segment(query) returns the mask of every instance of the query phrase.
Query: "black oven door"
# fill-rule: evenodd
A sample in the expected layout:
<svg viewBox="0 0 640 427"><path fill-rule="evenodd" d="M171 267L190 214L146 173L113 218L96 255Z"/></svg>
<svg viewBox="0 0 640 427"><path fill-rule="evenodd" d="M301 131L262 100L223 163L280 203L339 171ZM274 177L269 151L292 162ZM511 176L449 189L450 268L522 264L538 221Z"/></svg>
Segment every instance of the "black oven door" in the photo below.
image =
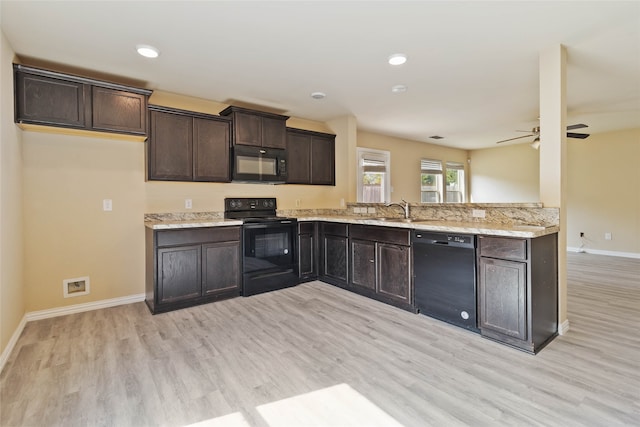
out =
<svg viewBox="0 0 640 427"><path fill-rule="evenodd" d="M283 220L273 222L244 224L243 229L243 295L247 296L291 286L298 284L296 236L296 220Z"/></svg>

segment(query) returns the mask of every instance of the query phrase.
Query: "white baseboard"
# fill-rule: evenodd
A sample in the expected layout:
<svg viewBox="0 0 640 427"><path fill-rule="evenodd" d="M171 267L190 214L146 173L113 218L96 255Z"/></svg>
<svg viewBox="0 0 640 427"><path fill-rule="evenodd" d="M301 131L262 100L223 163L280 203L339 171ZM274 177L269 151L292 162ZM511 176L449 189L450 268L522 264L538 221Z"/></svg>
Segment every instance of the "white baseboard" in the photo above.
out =
<svg viewBox="0 0 640 427"><path fill-rule="evenodd" d="M2 373L4 366L15 346L27 322L26 315L22 317L22 318L19 324L1 355L0 356L0 373Z"/></svg>
<svg viewBox="0 0 640 427"><path fill-rule="evenodd" d="M640 259L640 253L627 252L611 251L600 250L587 248L567 247L567 251L570 252L585 253L601 255L620 257Z"/></svg>
<svg viewBox="0 0 640 427"><path fill-rule="evenodd" d="M564 335L568 332L570 328L570 324L568 318L558 325L558 334L560 335Z"/></svg>
<svg viewBox="0 0 640 427"><path fill-rule="evenodd" d="M110 299L87 303L79 304L44 310L29 312L24 315L28 321L38 320L66 315L94 310L116 306L145 301L145 294L137 294L129 296Z"/></svg>
<svg viewBox="0 0 640 427"><path fill-rule="evenodd" d="M62 307L25 313L20 323L14 332L8 344L0 356L0 374L4 366L24 329L27 322L83 312L133 303L145 301L145 293L87 303L78 304Z"/></svg>

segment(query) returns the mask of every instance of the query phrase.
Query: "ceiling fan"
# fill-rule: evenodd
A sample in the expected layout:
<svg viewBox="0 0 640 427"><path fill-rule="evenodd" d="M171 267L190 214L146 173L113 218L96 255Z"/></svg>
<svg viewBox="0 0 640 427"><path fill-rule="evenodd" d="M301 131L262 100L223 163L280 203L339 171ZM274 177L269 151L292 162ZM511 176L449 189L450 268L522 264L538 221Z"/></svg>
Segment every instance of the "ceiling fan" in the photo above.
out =
<svg viewBox="0 0 640 427"><path fill-rule="evenodd" d="M518 139L530 137L534 136L535 138L531 145L532 147L537 149L540 144L540 127L536 126L530 131L517 131L520 132L526 132L531 134L503 140L496 142L498 144ZM584 139L590 136L590 134L583 133L567 132L567 137L570 138ZM567 131L584 128L588 127L588 125L582 124L576 124L567 126Z"/></svg>

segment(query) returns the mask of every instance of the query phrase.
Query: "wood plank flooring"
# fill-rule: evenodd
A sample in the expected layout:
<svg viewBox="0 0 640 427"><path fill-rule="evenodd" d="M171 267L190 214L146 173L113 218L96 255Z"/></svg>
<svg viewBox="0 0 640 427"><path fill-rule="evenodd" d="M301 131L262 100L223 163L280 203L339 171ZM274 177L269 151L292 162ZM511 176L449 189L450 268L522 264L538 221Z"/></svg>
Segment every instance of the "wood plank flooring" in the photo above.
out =
<svg viewBox="0 0 640 427"><path fill-rule="evenodd" d="M640 260L584 254L568 254L570 331L533 356L427 317L408 313L320 282L313 282L271 293L225 301L153 316L139 303L28 323L0 377L0 426L234 426L461 426L640 426Z"/></svg>

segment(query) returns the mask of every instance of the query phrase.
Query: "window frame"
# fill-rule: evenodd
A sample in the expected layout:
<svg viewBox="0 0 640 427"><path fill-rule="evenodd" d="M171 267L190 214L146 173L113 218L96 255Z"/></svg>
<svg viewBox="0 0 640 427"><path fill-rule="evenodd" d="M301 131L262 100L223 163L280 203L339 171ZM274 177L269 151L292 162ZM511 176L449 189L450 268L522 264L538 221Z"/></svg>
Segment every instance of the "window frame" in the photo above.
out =
<svg viewBox="0 0 640 427"><path fill-rule="evenodd" d="M357 203L388 203L391 199L391 152L384 150L373 149L362 147L357 147ZM363 181L364 169L364 161L365 159L384 162L385 171L384 171L382 187L383 193L383 200L378 202L365 202L363 199L363 189L364 185Z"/></svg>
<svg viewBox="0 0 640 427"><path fill-rule="evenodd" d="M466 199L466 174L465 167L464 163L460 162L450 161L445 161L444 180L444 199L446 203L465 203ZM454 170L458 171L457 182L458 182L459 190L453 190L449 191L447 181L448 173L450 170ZM449 201L449 194L454 192L460 193L462 200L458 201ZM462 172L462 176L460 176L460 171Z"/></svg>
<svg viewBox="0 0 640 427"><path fill-rule="evenodd" d="M445 177L443 167L443 161L436 159L421 158L420 163L420 202L423 204L442 204L444 199L444 181ZM432 175L436 176L435 191L438 201L425 201L425 193L432 192L435 190L430 190L424 191L422 180L424 175Z"/></svg>

